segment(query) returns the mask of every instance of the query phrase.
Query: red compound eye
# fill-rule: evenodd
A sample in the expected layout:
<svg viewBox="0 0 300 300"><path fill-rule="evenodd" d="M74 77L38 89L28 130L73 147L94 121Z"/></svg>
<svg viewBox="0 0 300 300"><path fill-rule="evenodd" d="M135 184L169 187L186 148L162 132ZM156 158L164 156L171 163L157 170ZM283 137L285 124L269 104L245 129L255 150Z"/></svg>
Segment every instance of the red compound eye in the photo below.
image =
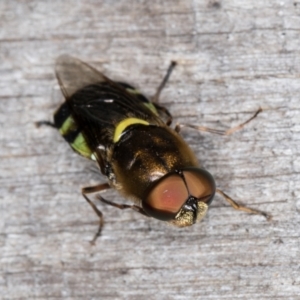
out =
<svg viewBox="0 0 300 300"><path fill-rule="evenodd" d="M214 196L215 192L215 183L213 178L210 173L203 169L195 168L190 168L183 172L190 194L194 197L205 203L210 204Z"/></svg>
<svg viewBox="0 0 300 300"><path fill-rule="evenodd" d="M188 198L188 192L184 182L182 178L179 175L175 174L164 178L158 182L150 192L147 198L143 203L143 207L146 212L151 216L161 220L168 220L173 219Z"/></svg>
<svg viewBox="0 0 300 300"><path fill-rule="evenodd" d="M205 202L208 206L211 202L215 193L215 183L213 178L210 173L203 169L190 167L183 169L181 175L178 173L173 173L164 177L155 184L149 191L142 203L144 211L149 215L160 220L166 221L174 219L177 214L184 205L190 198L194 198L194 201Z"/></svg>

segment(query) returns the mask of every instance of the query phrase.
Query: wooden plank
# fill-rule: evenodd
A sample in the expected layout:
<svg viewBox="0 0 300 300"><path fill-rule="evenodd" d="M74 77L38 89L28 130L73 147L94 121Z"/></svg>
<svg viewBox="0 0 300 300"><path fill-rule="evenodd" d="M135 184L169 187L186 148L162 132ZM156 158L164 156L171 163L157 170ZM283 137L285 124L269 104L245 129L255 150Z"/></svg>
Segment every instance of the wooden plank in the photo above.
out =
<svg viewBox="0 0 300 300"><path fill-rule="evenodd" d="M300 93L299 76L299 2L283 1L169 1L13 1L3 0L0 4L0 69L1 73L0 90L0 166L1 215L0 220L0 281L1 299L278 299L298 299L300 293L299 268L299 196L300 180L299 137ZM122 211L109 207L100 207L105 215L105 226L102 237L94 247L89 242L97 228L97 218L80 194L80 187L104 181L92 164L74 154L55 130L48 128L35 128L34 121L50 119L61 101L53 70L55 58L63 53L77 56L98 68L114 79L126 79L150 96L154 93L170 61L175 60L179 63L160 101L169 108L176 122L188 122L216 128L226 128L247 119L260 105L265 111L244 130L229 137L222 137L185 130L183 135L195 151L202 164L215 176L218 186L234 198L245 204L272 213L273 221L267 222L264 218L234 211L221 198L216 197L206 218L200 223L189 228L179 229L170 227L159 221L143 217L131 211ZM106 198L119 202L125 201L113 192L106 192Z"/></svg>

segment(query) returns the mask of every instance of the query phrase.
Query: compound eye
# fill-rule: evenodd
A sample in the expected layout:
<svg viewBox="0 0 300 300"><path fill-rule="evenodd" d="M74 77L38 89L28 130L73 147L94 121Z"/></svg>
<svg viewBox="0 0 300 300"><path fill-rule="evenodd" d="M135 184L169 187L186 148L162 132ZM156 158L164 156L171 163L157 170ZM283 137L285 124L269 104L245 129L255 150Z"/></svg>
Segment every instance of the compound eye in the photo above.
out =
<svg viewBox="0 0 300 300"><path fill-rule="evenodd" d="M165 221L173 219L181 208L188 198L188 192L184 182L182 178L178 175L175 174L162 179L152 189L143 203L143 208L147 214L157 219Z"/></svg>
<svg viewBox="0 0 300 300"><path fill-rule="evenodd" d="M215 192L216 189L215 182L211 174L207 171L203 169L197 168L192 168L188 169L185 169L183 173L188 187L188 189L191 195L198 199L199 201L204 202L209 205L213 199Z"/></svg>

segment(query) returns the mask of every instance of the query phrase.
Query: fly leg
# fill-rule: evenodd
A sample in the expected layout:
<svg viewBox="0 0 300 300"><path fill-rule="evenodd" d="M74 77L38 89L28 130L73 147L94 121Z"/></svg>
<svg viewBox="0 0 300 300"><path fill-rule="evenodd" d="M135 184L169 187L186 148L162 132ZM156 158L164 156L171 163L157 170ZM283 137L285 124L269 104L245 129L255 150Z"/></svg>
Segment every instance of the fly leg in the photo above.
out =
<svg viewBox="0 0 300 300"><path fill-rule="evenodd" d="M265 217L268 221L271 219L271 216L264 212L257 210L244 206L241 205L236 202L230 197L222 191L218 189L216 189L216 192L223 196L225 199L234 209L242 211L249 213L261 215Z"/></svg>
<svg viewBox="0 0 300 300"><path fill-rule="evenodd" d="M166 108L162 106L157 104L158 103L153 103L153 104L158 111L164 114L165 114L165 115L167 118L166 125L169 126L171 125L173 118L169 111Z"/></svg>
<svg viewBox="0 0 300 300"><path fill-rule="evenodd" d="M144 210L140 207L136 205L132 205L122 204L115 203L111 201L109 201L103 198L99 195L97 197L100 201L104 203L123 210L129 208L142 214L145 216L148 216Z"/></svg>
<svg viewBox="0 0 300 300"><path fill-rule="evenodd" d="M104 184L100 184L96 186L82 188L82 194L85 199L93 209L99 218L99 225L98 230L95 235L91 243L92 244L94 245L97 239L101 234L102 229L103 225L103 215L102 213L96 206L87 196L86 194L104 191L105 190L110 188L109 184L105 183Z"/></svg>
<svg viewBox="0 0 300 300"><path fill-rule="evenodd" d="M151 100L151 102L156 103L158 102L159 98L161 92L165 86L173 70L176 65L176 62L174 61L172 61L169 66L167 72L158 88L157 89L156 93Z"/></svg>
<svg viewBox="0 0 300 300"><path fill-rule="evenodd" d="M103 183L105 184L100 184L96 186L82 188L82 194L85 199L91 206L99 218L99 225L98 230L93 239L90 243L94 245L96 240L101 234L104 222L103 221L103 215L102 213L92 201L88 198L86 194L104 191L105 190L110 188L109 184L107 183ZM99 195L97 195L97 198L102 202L109 205L116 207L120 209L125 209L130 208L146 216L148 216L141 207L140 207L136 205L118 204L111 201L109 201L105 199Z"/></svg>
<svg viewBox="0 0 300 300"><path fill-rule="evenodd" d="M219 130L211 128L200 126L189 124L177 124L175 128L175 131L179 133L182 128L185 127L191 128L195 129L199 131L208 132L220 135L230 135L237 131L242 129L247 124L255 118L256 118L259 113L262 112L262 108L259 108L252 117L247 120L244 122L234 127L230 128L227 130Z"/></svg>
<svg viewBox="0 0 300 300"><path fill-rule="evenodd" d="M164 107L157 104L159 100L159 97L163 89L168 81L173 70L176 65L176 61L172 61L169 66L167 72L164 77L155 94L152 98L151 101L155 108L162 113L164 113L167 117L166 125L168 126L171 125L172 121L172 116L168 110Z"/></svg>
<svg viewBox="0 0 300 300"><path fill-rule="evenodd" d="M43 125L49 126L55 128L57 128L55 124L49 121L39 121L35 122L36 127L45 126Z"/></svg>

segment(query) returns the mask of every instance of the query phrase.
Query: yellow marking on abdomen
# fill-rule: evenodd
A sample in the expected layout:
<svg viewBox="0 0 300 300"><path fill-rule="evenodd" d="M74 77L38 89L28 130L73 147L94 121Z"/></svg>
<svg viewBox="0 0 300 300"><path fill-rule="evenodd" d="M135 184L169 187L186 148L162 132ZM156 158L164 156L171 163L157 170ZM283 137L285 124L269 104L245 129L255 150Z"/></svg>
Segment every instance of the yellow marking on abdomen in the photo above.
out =
<svg viewBox="0 0 300 300"><path fill-rule="evenodd" d="M129 126L135 124L139 124L148 125L150 124L146 121L141 119L135 118L129 118L122 120L116 127L114 134L114 140L113 138L114 143L118 142L122 135L125 129Z"/></svg>
<svg viewBox="0 0 300 300"><path fill-rule="evenodd" d="M91 150L86 142L85 138L84 137L81 132L77 135L77 136L75 140L70 144L73 149L81 155L89 159L91 159L96 160L91 156L93 155Z"/></svg>
<svg viewBox="0 0 300 300"><path fill-rule="evenodd" d="M61 135L65 135L69 133L70 131L75 130L76 130L77 126L72 116L68 116L62 125L59 129L59 131Z"/></svg>

